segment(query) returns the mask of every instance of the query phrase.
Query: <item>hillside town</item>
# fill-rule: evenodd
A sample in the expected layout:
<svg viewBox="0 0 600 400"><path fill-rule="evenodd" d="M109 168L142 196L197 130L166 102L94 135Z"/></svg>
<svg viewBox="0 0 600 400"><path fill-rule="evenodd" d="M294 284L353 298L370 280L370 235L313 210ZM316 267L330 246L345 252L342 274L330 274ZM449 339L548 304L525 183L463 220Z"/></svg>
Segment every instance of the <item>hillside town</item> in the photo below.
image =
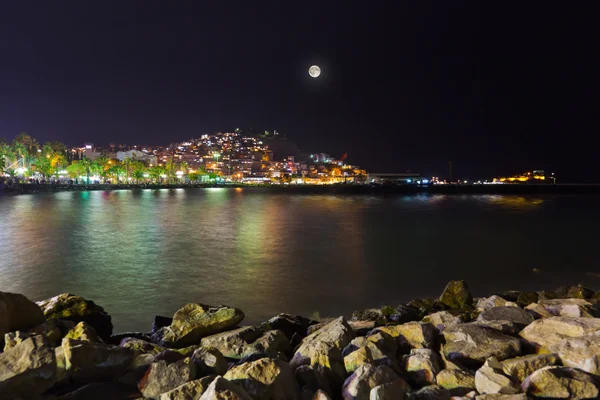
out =
<svg viewBox="0 0 600 400"><path fill-rule="evenodd" d="M258 134L247 134L237 129L232 132L207 133L189 140L164 146L152 146L109 143L105 146L89 143L70 148L59 142L51 142L43 145L26 133L21 133L11 142L0 140L0 172L6 178L21 182L94 183L208 183L231 182L247 184L314 184L361 183L367 180L367 172L359 167L346 163L346 155L336 158L324 153L302 153L294 143L275 131Z"/></svg>

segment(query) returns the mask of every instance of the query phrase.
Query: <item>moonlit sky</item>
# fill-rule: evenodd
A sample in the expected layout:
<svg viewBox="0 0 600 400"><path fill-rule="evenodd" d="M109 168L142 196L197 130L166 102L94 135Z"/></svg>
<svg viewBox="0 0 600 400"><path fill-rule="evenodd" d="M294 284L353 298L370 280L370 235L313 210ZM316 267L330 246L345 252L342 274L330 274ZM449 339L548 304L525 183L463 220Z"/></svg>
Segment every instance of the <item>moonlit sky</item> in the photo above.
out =
<svg viewBox="0 0 600 400"><path fill-rule="evenodd" d="M86 2L70 0L46 2L22 0L0 4L0 136L9 140L23 130L42 141L58 139L69 144L121 142L155 145L184 140L208 131L225 131L240 127L257 131L278 129L306 151L324 151L336 156L348 152L348 161L375 171L399 172L409 169L431 175L446 175L448 160L452 160L455 177L487 177L541 167L569 180L598 180L597 149L598 109L597 8L592 2L574 2L378 1L321 1L314 7L299 1L164 2L155 0ZM315 63L325 71L318 79L311 79L306 71Z"/></svg>

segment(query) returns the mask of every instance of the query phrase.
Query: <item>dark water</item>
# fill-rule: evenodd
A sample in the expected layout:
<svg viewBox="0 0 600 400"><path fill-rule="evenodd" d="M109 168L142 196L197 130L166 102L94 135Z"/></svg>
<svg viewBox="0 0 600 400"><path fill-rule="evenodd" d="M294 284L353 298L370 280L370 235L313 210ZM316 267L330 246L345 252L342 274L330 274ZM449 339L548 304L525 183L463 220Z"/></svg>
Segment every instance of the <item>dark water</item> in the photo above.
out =
<svg viewBox="0 0 600 400"><path fill-rule="evenodd" d="M418 297L437 295L449 279L466 279L477 296L497 290L553 288L562 284L582 282L594 287L600 286L600 261L597 230L600 222L600 197L554 196L543 197L422 195L386 197L269 194L255 189L162 190L66 193L8 197L0 197L0 290L23 293L37 301L66 291L97 301L112 315L116 331L148 330L155 314L169 315L187 302L234 305L245 310L248 322L255 323L281 312L326 316L347 314L354 309L398 303Z"/></svg>

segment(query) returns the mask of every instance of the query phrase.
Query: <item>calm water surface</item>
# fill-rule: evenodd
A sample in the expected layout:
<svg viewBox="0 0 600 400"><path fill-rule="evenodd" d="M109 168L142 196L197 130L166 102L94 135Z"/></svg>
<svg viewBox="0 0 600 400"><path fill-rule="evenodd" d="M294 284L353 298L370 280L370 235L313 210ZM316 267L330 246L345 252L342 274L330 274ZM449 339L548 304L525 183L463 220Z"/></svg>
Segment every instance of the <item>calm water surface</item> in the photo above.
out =
<svg viewBox="0 0 600 400"><path fill-rule="evenodd" d="M0 198L0 291L20 292L37 301L67 291L96 301L112 315L116 331L149 330L154 314L170 315L187 302L234 305L246 311L248 323L256 323L280 312L327 316L347 314L355 309L407 301L413 298L437 295L449 279L466 279L477 296L497 290L553 288L562 284L582 282L594 287L600 286L597 235L600 218L600 197L554 196L543 197L418 195L384 197L268 194L259 189L182 189L42 194Z"/></svg>

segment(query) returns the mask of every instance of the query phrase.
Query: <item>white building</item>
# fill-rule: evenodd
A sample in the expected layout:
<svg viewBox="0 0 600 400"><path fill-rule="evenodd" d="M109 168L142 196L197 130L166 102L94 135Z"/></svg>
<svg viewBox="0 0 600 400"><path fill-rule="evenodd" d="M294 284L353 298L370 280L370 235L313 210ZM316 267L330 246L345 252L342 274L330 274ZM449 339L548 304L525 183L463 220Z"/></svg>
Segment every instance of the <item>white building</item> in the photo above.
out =
<svg viewBox="0 0 600 400"><path fill-rule="evenodd" d="M157 156L150 154L137 150L130 150L128 151L119 151L116 155L118 160L122 161L126 158L133 159L131 160L141 161L148 164L157 165Z"/></svg>

